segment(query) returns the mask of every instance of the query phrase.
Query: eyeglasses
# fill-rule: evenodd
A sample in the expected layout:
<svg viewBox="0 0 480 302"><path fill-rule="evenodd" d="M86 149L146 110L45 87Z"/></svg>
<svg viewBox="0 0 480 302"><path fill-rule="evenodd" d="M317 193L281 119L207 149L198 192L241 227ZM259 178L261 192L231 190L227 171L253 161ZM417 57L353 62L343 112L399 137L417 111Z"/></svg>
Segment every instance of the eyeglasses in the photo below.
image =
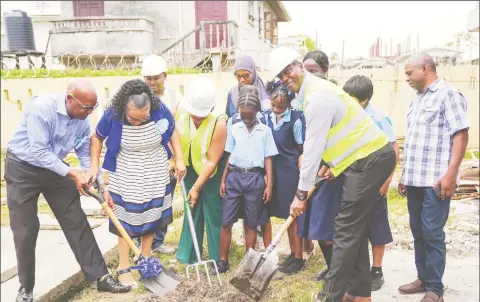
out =
<svg viewBox="0 0 480 302"><path fill-rule="evenodd" d="M126 118L131 122L137 122L142 123L147 121L150 120L150 114L145 118L141 119L135 118L131 118L133 117L128 116L128 114L125 114Z"/></svg>
<svg viewBox="0 0 480 302"><path fill-rule="evenodd" d="M81 103L73 94L73 93L70 92L68 95L74 99L83 109L87 111L96 109L99 105L98 101L94 106L87 106Z"/></svg>
<svg viewBox="0 0 480 302"><path fill-rule="evenodd" d="M248 80L249 79L251 75L250 73L246 73L246 74L241 75L243 74L238 75L240 74L234 74L234 75L237 79L239 81L243 78L244 80Z"/></svg>

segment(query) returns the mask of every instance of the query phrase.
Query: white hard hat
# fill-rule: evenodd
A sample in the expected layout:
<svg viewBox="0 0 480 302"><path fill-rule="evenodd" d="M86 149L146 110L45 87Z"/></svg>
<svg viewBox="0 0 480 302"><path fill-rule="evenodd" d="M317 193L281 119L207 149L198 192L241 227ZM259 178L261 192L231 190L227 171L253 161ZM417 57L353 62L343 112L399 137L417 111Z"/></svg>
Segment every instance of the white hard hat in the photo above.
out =
<svg viewBox="0 0 480 302"><path fill-rule="evenodd" d="M148 55L144 60L142 64L142 68L141 73L142 76L152 76L159 75L165 72L167 72L167 65L163 58L161 56L155 55Z"/></svg>
<svg viewBox="0 0 480 302"><path fill-rule="evenodd" d="M210 78L202 77L195 80L190 86L183 100L182 105L190 114L200 117L205 117L211 112L215 105L215 86L213 82Z"/></svg>
<svg viewBox="0 0 480 302"><path fill-rule="evenodd" d="M269 55L269 72L275 77L286 67L290 64L295 60L300 58L300 54L299 54L294 50L290 48L286 47L280 47L273 50Z"/></svg>

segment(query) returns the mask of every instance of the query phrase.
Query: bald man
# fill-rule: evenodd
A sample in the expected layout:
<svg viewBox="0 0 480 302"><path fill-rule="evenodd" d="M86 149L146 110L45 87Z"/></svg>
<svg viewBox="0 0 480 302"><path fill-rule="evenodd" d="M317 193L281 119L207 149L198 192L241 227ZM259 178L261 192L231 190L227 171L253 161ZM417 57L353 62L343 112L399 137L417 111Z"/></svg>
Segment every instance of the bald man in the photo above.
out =
<svg viewBox="0 0 480 302"><path fill-rule="evenodd" d="M407 197L411 231L414 238L415 260L417 271L417 280L400 287L399 291L404 294L426 293L421 302L438 302L443 301L444 287L442 283L446 260L446 249L444 227L449 215L450 199L458 184L459 168L467 146L469 124L467 118L467 103L463 95L454 87L438 79L435 63L431 57L425 54L419 53L409 58L406 63L405 70L407 82L417 93L409 108L407 116L407 133L405 139L403 172L398 188L400 194Z"/></svg>
<svg viewBox="0 0 480 302"><path fill-rule="evenodd" d="M44 196L58 221L77 260L84 274L86 281L97 281L98 291L119 292L128 292L130 288L117 283L108 272L101 252L96 242L91 228L81 207L80 194L86 195L83 186L89 186L83 175L71 168L63 160L70 151L74 150L84 171L90 168L90 126L87 118L98 105L96 91L88 81L74 80L70 84L66 93L36 96L26 105L23 118L12 139L8 142L4 176L7 184L7 201L17 258L18 277L21 285L16 301L33 301L33 291L35 280L35 249L39 228L39 222L37 216L37 204L40 192Z"/></svg>

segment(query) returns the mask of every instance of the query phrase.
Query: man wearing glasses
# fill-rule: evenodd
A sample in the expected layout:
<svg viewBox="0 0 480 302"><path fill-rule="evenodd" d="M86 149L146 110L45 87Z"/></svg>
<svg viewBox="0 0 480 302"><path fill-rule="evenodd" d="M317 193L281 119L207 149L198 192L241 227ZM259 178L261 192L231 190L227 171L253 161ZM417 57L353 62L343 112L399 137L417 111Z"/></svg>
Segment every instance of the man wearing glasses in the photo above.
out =
<svg viewBox="0 0 480 302"><path fill-rule="evenodd" d="M71 168L63 160L73 148L82 168L86 171L90 166L90 126L87 118L98 105L96 91L89 82L82 80L73 80L68 87L67 93L46 95L35 97L27 104L22 121L7 146L7 153L5 163L5 178L7 186L7 201L17 257L18 278L21 285L16 301L33 301L33 290L35 282L35 249L39 228L39 222L37 216L37 204L40 192L42 193L56 217L81 268L87 282L97 280L97 290L115 293L128 292L131 288L117 283L109 273L86 216L81 207L80 194L86 195L84 187L90 185L83 175ZM98 176L103 186L101 171Z"/></svg>

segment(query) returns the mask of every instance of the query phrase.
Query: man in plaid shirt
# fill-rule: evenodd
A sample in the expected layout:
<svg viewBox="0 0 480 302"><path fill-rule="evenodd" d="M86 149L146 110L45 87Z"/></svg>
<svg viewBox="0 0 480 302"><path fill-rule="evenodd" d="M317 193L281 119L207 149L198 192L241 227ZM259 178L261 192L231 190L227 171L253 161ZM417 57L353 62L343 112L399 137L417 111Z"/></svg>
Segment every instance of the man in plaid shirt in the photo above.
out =
<svg viewBox="0 0 480 302"><path fill-rule="evenodd" d="M416 54L408 59L405 66L405 72L408 84L417 91L415 99L411 102L407 116L407 133L405 139L403 173L398 189L400 194L407 197L411 231L414 238L415 257L418 279L411 283L399 287L399 291L404 294L426 292L422 302L444 301L442 279L445 268L446 258L445 234L443 230L449 214L450 198L456 189L459 178L459 167L464 155L468 141L467 105L464 96L455 88L437 78L435 63L431 57L425 54Z"/></svg>

